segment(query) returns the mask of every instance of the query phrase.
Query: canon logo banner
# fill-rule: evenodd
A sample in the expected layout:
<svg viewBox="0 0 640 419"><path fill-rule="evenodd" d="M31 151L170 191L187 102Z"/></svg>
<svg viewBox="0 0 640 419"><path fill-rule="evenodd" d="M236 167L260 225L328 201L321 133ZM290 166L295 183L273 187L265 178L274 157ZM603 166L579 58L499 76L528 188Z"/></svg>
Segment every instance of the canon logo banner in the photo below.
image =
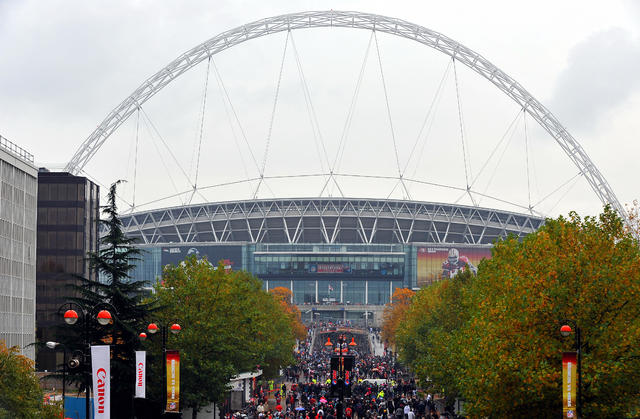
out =
<svg viewBox="0 0 640 419"><path fill-rule="evenodd" d="M135 398L145 398L146 396L145 392L146 382L146 351L135 351L136 365L136 371L135 394Z"/></svg>
<svg viewBox="0 0 640 419"><path fill-rule="evenodd" d="M91 346L91 357L94 395L94 419L110 419L110 349L108 345L99 345L97 346Z"/></svg>

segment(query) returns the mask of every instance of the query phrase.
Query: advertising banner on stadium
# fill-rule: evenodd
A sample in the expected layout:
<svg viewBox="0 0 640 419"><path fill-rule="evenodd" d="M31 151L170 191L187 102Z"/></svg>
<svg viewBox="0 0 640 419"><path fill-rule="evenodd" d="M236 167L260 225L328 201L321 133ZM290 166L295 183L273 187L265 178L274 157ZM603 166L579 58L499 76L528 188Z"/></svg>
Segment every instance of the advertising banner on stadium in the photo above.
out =
<svg viewBox="0 0 640 419"><path fill-rule="evenodd" d="M179 400L180 378L179 370L180 364L180 357L178 351L166 351L166 360L167 382L166 412L179 412Z"/></svg>
<svg viewBox="0 0 640 419"><path fill-rule="evenodd" d="M309 272L314 273L351 273L351 266L347 263L319 263L317 264L313 264L309 265Z"/></svg>
<svg viewBox="0 0 640 419"><path fill-rule="evenodd" d="M146 351L135 351L136 367L135 398L145 398L146 396Z"/></svg>
<svg viewBox="0 0 640 419"><path fill-rule="evenodd" d="M161 252L161 262L162 266L169 264L176 265L180 263L193 254L199 259L205 258L211 263L216 266L222 262L226 270L236 269L237 270L242 269L242 246L220 245L221 246L212 245L193 245L162 247Z"/></svg>
<svg viewBox="0 0 640 419"><path fill-rule="evenodd" d="M577 383L577 356L576 352L564 352L562 357L563 375L563 418L574 419L577 417L576 403L577 399L576 395Z"/></svg>
<svg viewBox="0 0 640 419"><path fill-rule="evenodd" d="M428 285L443 278L452 278L459 272L463 271L469 267L473 273L477 272L477 267L482 259L491 257L491 247L473 247L457 246L453 247L437 246L419 247L417 250L417 287L423 287Z"/></svg>
<svg viewBox="0 0 640 419"><path fill-rule="evenodd" d="M91 346L91 354L92 376L94 396L94 419L110 419L110 349L109 345L98 345L96 346Z"/></svg>

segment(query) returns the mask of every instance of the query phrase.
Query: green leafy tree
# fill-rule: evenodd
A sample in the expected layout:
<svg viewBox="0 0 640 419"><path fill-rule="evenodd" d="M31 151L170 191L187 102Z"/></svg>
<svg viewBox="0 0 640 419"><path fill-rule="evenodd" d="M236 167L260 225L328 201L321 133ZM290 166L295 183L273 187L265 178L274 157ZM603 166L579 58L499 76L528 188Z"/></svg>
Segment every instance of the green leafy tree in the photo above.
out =
<svg viewBox="0 0 640 419"><path fill-rule="evenodd" d="M496 243L490 259L480 263L477 277L456 284L457 278L419 291L401 327L401 351L421 377L430 377L433 387L457 393L467 401L465 407L469 417L511 418L518 417L555 418L561 413L562 394L561 353L573 349L573 338L561 338L559 328L564 319L574 320L582 331L583 416L591 418L616 418L635 417L640 384L640 253L638 243L615 212L607 207L599 217L580 218L574 213L568 218L549 219L541 229L520 241L512 237ZM448 372L450 377L443 376L438 370ZM410 342L412 332L416 342Z"/></svg>
<svg viewBox="0 0 640 419"><path fill-rule="evenodd" d="M68 300L78 304L88 311L100 304L108 304L115 309L113 323L105 327L98 324L94 316L87 321L90 344L111 344L111 373L113 385L111 387L111 407L113 417L128 418L133 414L132 402L135 378L134 373L134 352L139 346L138 334L146 324L146 320L154 309L154 300L143 301L148 293L143 290L144 282L131 282L130 274L141 251L134 246L134 240L125 236L116 205L116 189L119 181L110 186L106 204L102 209L104 217L100 222L106 232L100 240L100 248L98 252L88 254L90 267L98 272L104 282L99 282L79 277L80 285L72 285L73 295ZM61 338L69 350L80 349L83 335L81 322L71 327L66 327L67 337ZM71 378L84 384L84 380L78 373Z"/></svg>
<svg viewBox="0 0 640 419"><path fill-rule="evenodd" d="M281 366L289 365L293 360L292 352L295 341L291 318L277 297L262 290L262 284L258 279L243 271L226 271L222 265L215 267L205 259L198 260L193 256L176 266L169 265L164 268L163 281L157 287L157 294L162 308L161 315L166 323L177 321L182 327L181 333L169 346L179 348L181 355L181 403L196 410L213 402L218 403L223 399L229 380L238 373L262 369L266 375L275 374Z"/></svg>
<svg viewBox="0 0 640 419"><path fill-rule="evenodd" d="M395 336L400 358L405 364L410 366L420 381L422 388L432 393L438 393L445 397L445 402L448 407L452 407L456 397L460 397L461 393L457 378L464 373L462 369L461 350L458 340L459 331L467 320L469 313L464 297L465 288L473 278L471 271L467 269L450 279L443 279L421 290L412 298L409 306L399 321Z"/></svg>
<svg viewBox="0 0 640 419"><path fill-rule="evenodd" d="M38 378L35 373L33 361L19 354L17 347L7 348L5 341L0 340L0 419L56 419L62 417L62 408L56 405L43 406L43 393L40 387Z"/></svg>

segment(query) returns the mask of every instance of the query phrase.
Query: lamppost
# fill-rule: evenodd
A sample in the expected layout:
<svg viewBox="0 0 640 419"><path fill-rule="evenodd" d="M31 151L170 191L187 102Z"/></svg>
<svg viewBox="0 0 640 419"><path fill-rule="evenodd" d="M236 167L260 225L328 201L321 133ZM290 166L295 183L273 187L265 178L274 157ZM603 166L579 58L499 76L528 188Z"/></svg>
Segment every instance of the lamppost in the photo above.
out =
<svg viewBox="0 0 640 419"><path fill-rule="evenodd" d="M560 333L562 337L567 337L573 332L571 324L575 330L575 335L574 345L577 355L577 371L578 377L577 400L577 411L578 419L582 419L582 390L581 367L581 350L582 346L581 341L581 329L577 325L575 321L571 320L564 320L560 329Z"/></svg>
<svg viewBox="0 0 640 419"><path fill-rule="evenodd" d="M67 354L66 348L64 344L57 342L49 341L45 343L48 348L53 350L60 346L62 347L63 353L63 367L62 390L62 399L63 413L65 408L66 384L67 360L66 354Z"/></svg>
<svg viewBox="0 0 640 419"><path fill-rule="evenodd" d="M180 334L181 326L177 323L168 323L164 325L162 323L159 327L157 323L153 322L146 327L149 334L153 335L160 331L161 331L162 341L162 351L163 357L162 361L163 377L163 387L166 385L167 379L166 362L166 358L168 334L170 332L174 335ZM165 410L166 406L166 392L163 388L162 394L163 394L163 405L162 409ZM146 340L147 334L142 331L139 335L139 339L142 341Z"/></svg>
<svg viewBox="0 0 640 419"><path fill-rule="evenodd" d="M89 333L89 318L94 317L101 326L106 326L113 321L112 313L108 310L99 308L103 307L107 307L111 309L115 315L118 311L109 303L102 302L88 308L76 303L66 303L59 307L59 313L67 307L63 315L64 320L68 325L72 326L76 324L79 318L79 312L82 318L82 334L83 338L82 353L82 363L84 367L85 387L86 392L85 401L86 418L90 418L90 399L91 375L89 368L90 350L91 341ZM78 367L81 363L76 361ZM78 309L77 312L74 307Z"/></svg>
<svg viewBox="0 0 640 419"><path fill-rule="evenodd" d="M350 343L347 343L345 334L339 334L335 346L330 340L329 336L324 346L328 348L332 348L332 352L336 354L331 356L331 377L332 387L338 391L339 402L336 406L336 415L337 419L343 419L344 397L345 387L350 386L350 376L354 361L354 356L349 354L350 348L357 346L353 337Z"/></svg>

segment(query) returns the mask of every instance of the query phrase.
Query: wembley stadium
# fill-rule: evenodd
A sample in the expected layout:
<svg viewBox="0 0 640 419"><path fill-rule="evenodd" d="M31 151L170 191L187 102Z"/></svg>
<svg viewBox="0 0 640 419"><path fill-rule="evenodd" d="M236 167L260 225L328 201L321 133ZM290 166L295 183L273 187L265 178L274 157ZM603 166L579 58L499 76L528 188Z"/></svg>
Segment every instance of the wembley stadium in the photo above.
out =
<svg viewBox="0 0 640 419"><path fill-rule="evenodd" d="M491 244L510 235L521 238L537 230L578 181L599 204L609 204L621 214L626 214L611 188L583 148L551 112L516 81L478 53L440 33L400 19L364 13L333 11L292 13L268 18L227 30L184 53L142 83L132 94L113 109L77 150L65 170L77 174L101 169L106 177L114 178L112 165L87 166L116 130L126 143L113 142L113 157L122 159L124 144L136 151L128 160L139 166L138 145L144 126L155 142L156 151L168 150L166 159L143 165L157 171L147 176L147 185L141 183L138 166L129 169L133 193L122 219L126 233L144 250L132 279L154 283L166 264L177 264L190 255L252 273L262 280L267 290L282 286L292 291L292 302L300 307L304 320L327 319L379 324L384 305L389 303L395 288L418 289L467 269L476 270L482 259L491 257ZM344 128L333 145L324 139L292 32L321 28L350 28L369 35L364 59L350 104ZM428 77L440 81L415 141L401 144L393 122L377 34L384 34L434 51L445 58L442 77ZM251 135L252 123L243 124L212 58L238 44L275 34L285 36L274 100L266 106L269 121L267 135ZM198 127L192 149L183 145L171 150L151 118L146 103L182 75L202 63L206 63L206 76L195 112ZM496 147L470 144L463 118L459 72L464 68L516 108L515 117L493 125L481 111L476 125L495 127ZM287 112L307 110L317 154L291 123L276 135L273 130L288 46L293 52L306 107L288 107ZM367 117L363 132L351 141L362 141L344 152L369 52L377 54L386 118ZM215 75L234 136L208 145L203 141L210 73ZM453 131L434 131L443 143L422 158L445 81L450 79ZM136 204L136 183L140 193L172 187L171 201L149 198L148 204ZM284 180L298 181L302 186L297 192L274 193L267 183ZM544 170L538 172L540 179L549 181L545 191L538 191L533 143L541 150ZM509 143L520 135L522 154L509 155ZM267 161L278 169L291 164L291 173L266 173ZM471 159L477 153L487 160L472 171ZM202 171L217 169L209 178L215 184L204 185ZM476 106L478 110L499 115L498 106ZM251 97L248 114L257 113L258 101ZM231 196L247 186L249 199ZM358 180L370 185L345 188L345 183ZM387 150L375 144L379 136L389 143ZM265 147L261 163L253 151L259 147ZM177 163L181 153L190 163L188 168ZM417 107L409 104L400 114L415 112ZM308 190L319 190L318 197L296 198L309 195ZM160 176L175 173L178 179L160 180ZM565 160L551 158L550 146ZM205 165L206 155L222 157ZM495 175L502 162L507 162L505 172ZM518 174L523 175L522 186L514 186ZM272 137L282 136L280 151ZM548 166L556 160L566 171ZM502 183L501 189L491 190L492 183ZM413 94L415 86L407 81L406 86ZM232 72L245 71L235 63ZM128 120L130 129L118 130ZM265 198L267 187L274 197ZM134 143L127 133L135 132ZM465 97L470 102L477 94ZM405 71L399 79L409 78Z"/></svg>
<svg viewBox="0 0 640 419"><path fill-rule="evenodd" d="M191 254L238 269L249 271L263 280L266 289L285 287L291 290L293 302L298 305L309 320L315 316L340 320L367 321L371 315L371 324L379 324L382 306L388 302L395 288L418 288L470 266L474 269L482 258L490 257L491 243L508 235L522 237L538 229L545 221L540 217L476 207L422 202L361 199L314 199L255 200L193 205L147 211L123 216L122 220L127 236L135 239L145 251L135 273L135 279L153 283L166 264L176 264ZM457 259L448 260L457 252Z"/></svg>

